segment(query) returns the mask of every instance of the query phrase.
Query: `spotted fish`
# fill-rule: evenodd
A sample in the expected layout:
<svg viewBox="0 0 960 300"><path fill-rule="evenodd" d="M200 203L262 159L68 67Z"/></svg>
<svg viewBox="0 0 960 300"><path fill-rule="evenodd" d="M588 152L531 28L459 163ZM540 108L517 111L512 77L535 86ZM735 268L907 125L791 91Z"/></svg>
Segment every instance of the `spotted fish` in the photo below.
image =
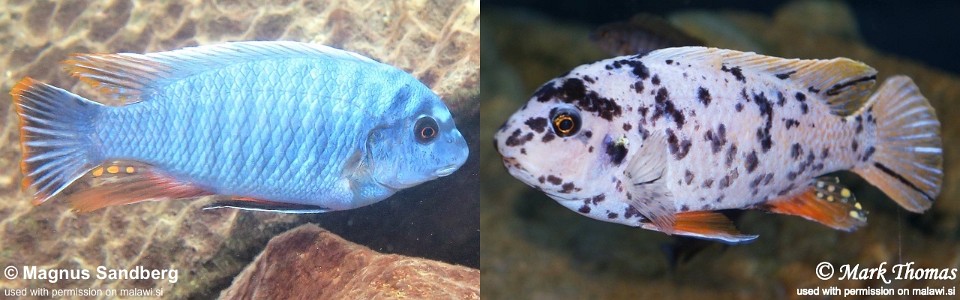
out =
<svg viewBox="0 0 960 300"><path fill-rule="evenodd" d="M64 62L69 72L104 94L96 102L27 77L11 90L20 121L24 187L33 187L35 205L63 195L81 213L109 206L152 200L215 196L218 200L207 208L227 207L295 213L322 212L355 208L383 200L397 191L455 172L466 160L468 148L449 111L437 95L407 72L354 53L319 45L291 42L237 42L147 54L78 54ZM90 186L67 193L68 187L80 182Z"/></svg>
<svg viewBox="0 0 960 300"><path fill-rule="evenodd" d="M877 77L875 69L851 59L811 60L787 59L713 48L680 47L609 59L578 67L540 87L528 102L508 119L495 136L495 144L510 175L540 190L573 211L595 219L674 234L735 243L750 241L758 236L740 233L718 210L753 209L798 216L841 230L850 231L866 223L866 213L849 190L826 173L848 169L865 178L905 209L919 213L930 208L942 185L941 127L933 109L908 76L891 76L871 95Z"/></svg>

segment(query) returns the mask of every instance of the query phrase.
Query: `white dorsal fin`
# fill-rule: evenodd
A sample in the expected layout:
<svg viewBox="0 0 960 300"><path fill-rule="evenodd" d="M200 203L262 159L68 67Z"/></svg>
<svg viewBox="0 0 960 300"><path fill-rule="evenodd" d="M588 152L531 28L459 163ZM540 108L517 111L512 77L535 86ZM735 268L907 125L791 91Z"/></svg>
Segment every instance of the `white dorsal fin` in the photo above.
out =
<svg viewBox="0 0 960 300"><path fill-rule="evenodd" d="M700 47L681 47L663 49L651 52L642 58L646 60L653 61L675 60L681 65L688 64L702 68L731 70L735 68L749 76L769 76L773 80L784 80L795 89L802 91L809 96L816 93L816 99L825 99L834 114L846 116L855 112L865 103L876 80L876 70L865 64L846 58L836 58L828 60L812 60L788 59L762 55L750 52Z"/></svg>
<svg viewBox="0 0 960 300"><path fill-rule="evenodd" d="M64 62L69 73L117 100L129 103L141 101L140 95L147 89L199 73L220 68L229 65L246 62L278 59L303 58L350 60L366 63L378 63L370 58L351 52L320 45L286 41L247 41L186 48L172 51L143 54L128 53L108 54L76 54Z"/></svg>

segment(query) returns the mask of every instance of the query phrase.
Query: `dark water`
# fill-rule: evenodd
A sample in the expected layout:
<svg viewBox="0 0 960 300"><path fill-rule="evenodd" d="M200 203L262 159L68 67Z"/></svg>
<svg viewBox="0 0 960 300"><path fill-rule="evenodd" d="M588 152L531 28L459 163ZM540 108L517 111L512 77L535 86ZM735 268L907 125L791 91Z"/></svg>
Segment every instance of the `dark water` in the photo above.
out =
<svg viewBox="0 0 960 300"><path fill-rule="evenodd" d="M856 17L860 33L865 41L878 50L911 58L937 68L955 73L960 73L960 60L955 55L960 48L960 19L956 16L960 10L960 1L912 1L880 0L876 1L846 1ZM637 12L645 12L660 15L664 15L683 10L697 9L715 11L728 10L747 11L769 15L788 1L755 1L745 0L723 1L697 0L669 1L588 1L572 0L550 1L524 0L515 1L503 0L484 1L485 7L528 10L567 22L594 25L628 19Z"/></svg>
<svg viewBox="0 0 960 300"><path fill-rule="evenodd" d="M543 83L579 65L612 56L597 49L587 38L588 31L603 23L626 20L639 11L666 16L695 9L725 21L741 21L752 26L730 29L750 37L776 57L787 51L793 57L853 57L875 67L882 77L897 74L911 75L936 109L941 121L945 156L943 191L932 209L921 215L904 211L878 190L848 172L837 173L870 212L868 225L853 232L840 232L802 219L753 211L743 213L736 225L742 232L761 235L753 244L731 246L670 237L663 234L589 219L563 207L545 195L512 179L498 162L499 157L490 143L482 143L481 263L484 298L501 299L796 299L798 288L837 286L841 288L955 286L956 280L903 280L885 284L876 280L820 281L814 274L817 263L852 264L875 267L882 263L912 262L928 268L956 268L960 255L960 207L957 203L957 146L960 142L958 117L952 108L960 98L960 63L956 61L960 32L960 4L953 2L859 1L841 2L851 14L858 38L823 36L822 40L813 39L805 32L773 26L775 17L789 1L485 1L482 44L485 55L481 83L482 132L489 136ZM726 37L714 37L713 43Z"/></svg>

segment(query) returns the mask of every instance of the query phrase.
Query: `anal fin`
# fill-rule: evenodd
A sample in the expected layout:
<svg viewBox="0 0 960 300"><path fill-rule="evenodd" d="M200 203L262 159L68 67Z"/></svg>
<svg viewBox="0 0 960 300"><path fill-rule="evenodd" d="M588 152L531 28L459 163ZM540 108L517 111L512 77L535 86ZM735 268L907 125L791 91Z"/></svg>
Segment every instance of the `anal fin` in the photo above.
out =
<svg viewBox="0 0 960 300"><path fill-rule="evenodd" d="M731 220L722 214L717 212L709 211L690 211L675 214L672 234L716 241L728 244L737 244L750 242L757 238L757 235L750 235L744 234L738 231ZM649 223L644 223L640 226L645 229L658 230L655 224Z"/></svg>
<svg viewBox="0 0 960 300"><path fill-rule="evenodd" d="M798 195L773 200L765 204L762 208L774 213L799 216L838 230L851 231L866 224L866 211L862 210L862 206L858 203L850 190L839 184L838 179L834 178L819 178L812 183L810 187Z"/></svg>
<svg viewBox="0 0 960 300"><path fill-rule="evenodd" d="M132 161L114 161L93 169L88 175L93 183L91 187L67 196L68 200L76 211L81 213L94 211L105 207L122 205L152 200L183 199L211 195L211 193L193 184L179 180L162 172L154 167L143 163Z"/></svg>
<svg viewBox="0 0 960 300"><path fill-rule="evenodd" d="M285 203L245 197L231 197L226 199L216 201L203 207L204 210L223 208L231 208L254 211L278 212L283 213L301 214L308 213L324 213L331 210L318 206L302 204Z"/></svg>

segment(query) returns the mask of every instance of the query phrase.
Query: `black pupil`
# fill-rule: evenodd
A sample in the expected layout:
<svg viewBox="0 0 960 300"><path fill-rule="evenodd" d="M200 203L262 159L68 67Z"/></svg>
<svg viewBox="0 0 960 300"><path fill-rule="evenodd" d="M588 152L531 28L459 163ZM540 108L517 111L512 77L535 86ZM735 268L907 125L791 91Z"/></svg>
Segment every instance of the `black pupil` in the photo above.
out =
<svg viewBox="0 0 960 300"><path fill-rule="evenodd" d="M418 119L415 126L416 134L417 132L416 138L418 142L425 143L430 141L436 136L437 132L437 123L433 118L429 117L423 117Z"/></svg>
<svg viewBox="0 0 960 300"><path fill-rule="evenodd" d="M424 127L421 131L421 136L425 138L427 138L432 137L435 133L434 129L430 127Z"/></svg>
<svg viewBox="0 0 960 300"><path fill-rule="evenodd" d="M567 109L555 109L551 112L552 118L551 122L555 134L561 137L566 137L576 135L581 126L579 114L577 112Z"/></svg>

